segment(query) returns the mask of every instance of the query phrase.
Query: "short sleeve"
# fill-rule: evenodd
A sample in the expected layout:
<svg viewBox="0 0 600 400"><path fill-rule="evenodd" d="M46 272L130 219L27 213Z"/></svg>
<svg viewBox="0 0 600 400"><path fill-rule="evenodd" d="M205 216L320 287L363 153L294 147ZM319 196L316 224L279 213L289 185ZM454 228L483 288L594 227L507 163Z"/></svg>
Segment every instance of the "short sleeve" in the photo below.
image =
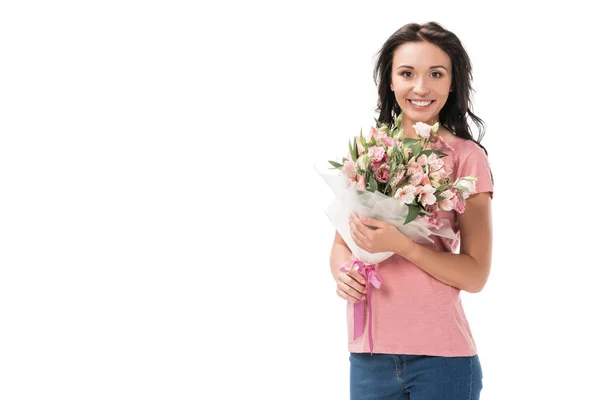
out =
<svg viewBox="0 0 600 400"><path fill-rule="evenodd" d="M483 149L476 142L471 142L471 146L468 146L465 150L464 157L459 156L459 160L456 173L456 178L467 176L472 176L476 178L475 187L475 193L489 192L493 198L493 191L494 191L491 171L487 155Z"/></svg>

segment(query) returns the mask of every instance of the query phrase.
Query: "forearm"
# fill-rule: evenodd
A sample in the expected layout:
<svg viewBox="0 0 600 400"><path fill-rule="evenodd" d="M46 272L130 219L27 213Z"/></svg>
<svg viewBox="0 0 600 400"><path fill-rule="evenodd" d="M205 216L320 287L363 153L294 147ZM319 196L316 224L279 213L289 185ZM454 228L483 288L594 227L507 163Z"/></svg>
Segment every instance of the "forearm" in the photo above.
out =
<svg viewBox="0 0 600 400"><path fill-rule="evenodd" d="M430 275L436 279L446 284L468 292L475 293L480 292L485 284L489 273L489 265L480 265L476 259L467 254L457 254L439 251L411 242L412 244L407 251L402 251L404 257Z"/></svg>
<svg viewBox="0 0 600 400"><path fill-rule="evenodd" d="M331 252L330 259L330 266L331 274L335 280L340 272L340 267L346 262L351 259L352 255L351 251L349 249L344 243L334 242Z"/></svg>

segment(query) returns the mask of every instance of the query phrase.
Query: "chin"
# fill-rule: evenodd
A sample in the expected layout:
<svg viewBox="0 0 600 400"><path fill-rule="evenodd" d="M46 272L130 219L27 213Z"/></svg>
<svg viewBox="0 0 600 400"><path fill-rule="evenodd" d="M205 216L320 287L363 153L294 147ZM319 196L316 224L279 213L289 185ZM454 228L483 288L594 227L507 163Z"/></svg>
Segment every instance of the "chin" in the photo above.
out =
<svg viewBox="0 0 600 400"><path fill-rule="evenodd" d="M418 122L431 123L438 114L430 112L417 112L413 110L403 110L403 113L405 117L414 123Z"/></svg>

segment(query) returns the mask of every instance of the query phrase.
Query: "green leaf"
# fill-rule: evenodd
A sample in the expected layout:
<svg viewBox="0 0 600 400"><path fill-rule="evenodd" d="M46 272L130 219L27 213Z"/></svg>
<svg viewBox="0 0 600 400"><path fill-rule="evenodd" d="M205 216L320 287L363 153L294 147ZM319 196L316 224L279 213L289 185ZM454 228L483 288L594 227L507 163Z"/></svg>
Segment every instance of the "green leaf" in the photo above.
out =
<svg viewBox="0 0 600 400"><path fill-rule="evenodd" d="M420 209L421 208L417 205L411 204L408 205L409 209L409 210L408 214L404 223L405 225L411 222L418 217Z"/></svg>
<svg viewBox="0 0 600 400"><path fill-rule="evenodd" d="M365 148L366 150L367 144L367 143L364 137L361 134L360 141L361 145L362 143L363 148Z"/></svg>
<svg viewBox="0 0 600 400"><path fill-rule="evenodd" d="M426 154L428 157L433 153L434 153L440 158L446 157L448 155L438 150L426 149L428 150L423 150L422 154Z"/></svg>
<svg viewBox="0 0 600 400"><path fill-rule="evenodd" d="M414 138L403 138L402 141L403 145L406 146L411 146L414 144L419 142L419 140Z"/></svg>
<svg viewBox="0 0 600 400"><path fill-rule="evenodd" d="M421 145L418 141L417 143L415 143L411 146L413 151L413 155L416 157L418 157L420 155L421 149Z"/></svg>
<svg viewBox="0 0 600 400"><path fill-rule="evenodd" d="M401 150L395 144L393 150L393 155L397 158L398 162L402 163L403 159L403 156Z"/></svg>
<svg viewBox="0 0 600 400"><path fill-rule="evenodd" d="M448 186L448 184L443 184L439 186L436 190L436 191L440 193L444 191L445 191Z"/></svg>
<svg viewBox="0 0 600 400"><path fill-rule="evenodd" d="M334 161L329 161L329 162L333 167L338 168L338 169L343 167L343 165Z"/></svg>
<svg viewBox="0 0 600 400"><path fill-rule="evenodd" d="M372 177L371 175L368 185L368 189L369 189L374 192L378 190L378 185L376 180L373 175Z"/></svg>
<svg viewBox="0 0 600 400"><path fill-rule="evenodd" d="M357 158L356 139L356 138L353 139L354 145L354 147L353 148L352 141L349 142L349 152L352 159L352 161L356 162Z"/></svg>
<svg viewBox="0 0 600 400"><path fill-rule="evenodd" d="M354 137L353 156L353 161L356 161L358 157L358 150L357 143L357 139L358 138Z"/></svg>

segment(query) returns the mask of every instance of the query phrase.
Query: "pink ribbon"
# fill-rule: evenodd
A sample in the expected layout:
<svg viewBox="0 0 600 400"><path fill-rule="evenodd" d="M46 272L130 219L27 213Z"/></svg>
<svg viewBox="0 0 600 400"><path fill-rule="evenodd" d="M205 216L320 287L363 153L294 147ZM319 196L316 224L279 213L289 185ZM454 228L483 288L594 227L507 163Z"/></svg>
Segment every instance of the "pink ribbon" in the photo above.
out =
<svg viewBox="0 0 600 400"><path fill-rule="evenodd" d="M341 267L340 271L347 273L353 269L355 265L358 265L358 273L365 278L367 289L367 299L366 299L369 309L369 329L368 336L371 354L373 354L372 323L371 292L371 285L379 289L382 283L381 277L377 273L375 269L375 264L365 265L362 261L356 260L346 261ZM354 314L353 341L364 334L364 300L358 303L354 303ZM351 265L349 269L344 268L351 263Z"/></svg>

